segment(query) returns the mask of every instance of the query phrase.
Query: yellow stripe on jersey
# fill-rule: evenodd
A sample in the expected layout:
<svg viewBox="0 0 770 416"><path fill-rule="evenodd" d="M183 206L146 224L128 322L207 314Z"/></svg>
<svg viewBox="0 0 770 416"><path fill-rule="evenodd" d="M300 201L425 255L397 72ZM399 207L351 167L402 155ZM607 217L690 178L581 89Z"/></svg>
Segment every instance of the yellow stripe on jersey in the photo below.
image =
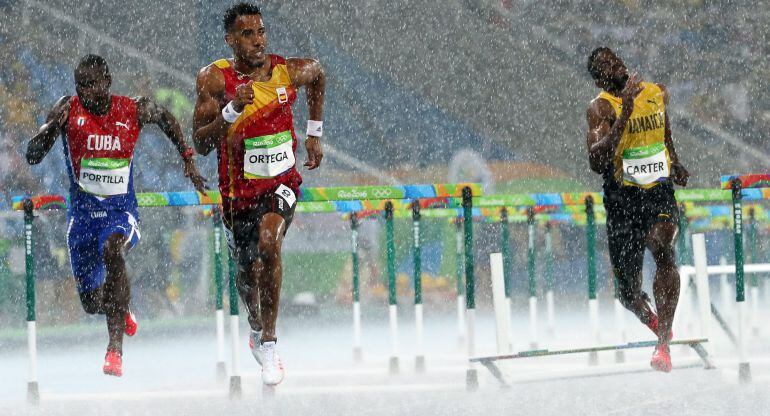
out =
<svg viewBox="0 0 770 416"><path fill-rule="evenodd" d="M273 66L271 79L265 82L253 82L252 87L254 94L254 102L245 107L241 116L231 127L230 131L233 132L243 123L252 118L252 116L257 116L274 107L287 101L290 93L295 89L292 85L287 66L284 63Z"/></svg>

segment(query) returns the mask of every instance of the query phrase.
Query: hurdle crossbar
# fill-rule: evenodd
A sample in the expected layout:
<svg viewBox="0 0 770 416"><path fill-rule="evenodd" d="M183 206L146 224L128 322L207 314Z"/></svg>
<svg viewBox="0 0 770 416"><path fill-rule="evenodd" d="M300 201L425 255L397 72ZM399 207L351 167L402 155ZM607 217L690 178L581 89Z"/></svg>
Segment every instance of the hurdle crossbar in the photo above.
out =
<svg viewBox="0 0 770 416"><path fill-rule="evenodd" d="M468 360L472 363L479 363L489 370L492 375L504 385L508 384L503 377L502 373L495 363L497 361L515 359L551 356L581 353L588 353L604 351L615 351L631 349L655 347L657 343L656 339L649 341L639 341L616 345L605 345L589 347L574 348L555 350L542 349L523 351L513 354L473 357ZM705 338L698 338L696 339L687 339L672 341L668 345L686 345L694 349L703 362L705 369L716 369L707 352L701 345L709 341Z"/></svg>

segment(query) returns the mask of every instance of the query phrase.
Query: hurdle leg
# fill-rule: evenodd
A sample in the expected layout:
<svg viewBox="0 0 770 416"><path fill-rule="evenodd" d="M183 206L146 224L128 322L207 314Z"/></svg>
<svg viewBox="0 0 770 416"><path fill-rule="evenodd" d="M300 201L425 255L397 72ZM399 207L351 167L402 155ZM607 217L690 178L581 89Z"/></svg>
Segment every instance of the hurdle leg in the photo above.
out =
<svg viewBox="0 0 770 416"><path fill-rule="evenodd" d="M398 345L398 322L397 305L393 304L389 306L389 322L391 342L391 356L389 362L389 372L392 374L398 374L399 370Z"/></svg>
<svg viewBox="0 0 770 416"><path fill-rule="evenodd" d="M622 305L619 299L616 297L614 300L614 306L615 320L616 328L618 332L620 343L622 344L627 342L626 338L625 319L624 315L625 309ZM616 350L615 355L615 359L616 363L621 363L625 362L625 356L623 350Z"/></svg>
<svg viewBox="0 0 770 416"><path fill-rule="evenodd" d="M711 339L711 334L710 325L711 321L710 316L710 305L711 305L708 276L705 237L703 233L692 234L692 243L694 260L696 293L698 298L698 306L701 329L701 338Z"/></svg>
<svg viewBox="0 0 770 416"><path fill-rule="evenodd" d="M495 315L496 327L497 350L498 354L504 354L509 352L510 344L509 333L510 335L510 326L507 313L504 290L503 273L503 259L501 253L491 253L490 256L493 303Z"/></svg>
<svg viewBox="0 0 770 416"><path fill-rule="evenodd" d="M502 373L498 367L492 361L488 360L483 360L479 362L484 366L484 367L488 369L493 376L500 382L501 386L506 388L511 386L505 379Z"/></svg>
<svg viewBox="0 0 770 416"><path fill-rule="evenodd" d="M589 316L590 320L592 341L599 345L599 314L598 299L589 299ZM595 351L591 351L589 354L589 365L593 366L598 365L598 353Z"/></svg>
<svg viewBox="0 0 770 416"><path fill-rule="evenodd" d="M723 314L729 316L732 310L734 301L732 293L733 289L730 286L727 273L722 273L719 278L720 288L720 295L722 310ZM720 256L720 266L727 266L727 261L725 256Z"/></svg>
<svg viewBox="0 0 770 416"><path fill-rule="evenodd" d="M750 289L751 315L751 331L753 336L755 337L759 336L759 286L752 286Z"/></svg>
<svg viewBox="0 0 770 416"><path fill-rule="evenodd" d="M708 353L703 346L699 343L694 343L689 346L696 352L703 362L704 366L704 369L715 369L716 367L711 360Z"/></svg>
<svg viewBox="0 0 770 416"><path fill-rule="evenodd" d="M424 333L423 328L423 306L421 303L415 305L415 312L416 342L416 349L417 351L415 361L415 370L417 373L421 373L425 372L426 368L424 351L423 340Z"/></svg>
<svg viewBox="0 0 770 416"><path fill-rule="evenodd" d="M220 381L224 381L226 377L225 352L225 328L224 311L221 309L216 309L216 328L217 350L217 363L216 367L217 377Z"/></svg>
<svg viewBox="0 0 770 416"><path fill-rule="evenodd" d="M548 333L550 337L555 337L555 305L554 294L552 290L548 290L546 293L547 322L547 327Z"/></svg>
<svg viewBox="0 0 770 416"><path fill-rule="evenodd" d="M35 263L33 223L34 218L33 205L31 200L25 199L23 204L24 212L25 268L26 276L26 291L28 358L27 402L36 406L39 402L39 387L37 377L37 354L36 331L36 311L35 288Z"/></svg>
<svg viewBox="0 0 770 416"><path fill-rule="evenodd" d="M354 340L353 354L354 362L359 363L363 360L361 338L362 333L361 324L361 318L360 303L356 301L353 304L353 318Z"/></svg>
<svg viewBox="0 0 770 416"><path fill-rule="evenodd" d="M530 348L534 350L538 348L538 330L537 325L538 321L537 312L537 299L534 295L529 298L529 316L530 338Z"/></svg>

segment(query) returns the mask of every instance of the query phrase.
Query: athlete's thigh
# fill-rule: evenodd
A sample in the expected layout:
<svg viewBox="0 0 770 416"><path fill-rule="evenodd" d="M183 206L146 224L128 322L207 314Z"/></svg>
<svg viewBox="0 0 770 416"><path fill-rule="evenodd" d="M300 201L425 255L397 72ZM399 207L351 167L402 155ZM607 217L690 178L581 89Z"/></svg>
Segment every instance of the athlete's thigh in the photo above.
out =
<svg viewBox="0 0 770 416"><path fill-rule="evenodd" d="M79 297L83 308L86 313L91 314L104 314L103 299L103 292L104 294L103 286L100 286L92 290L83 292L79 292Z"/></svg>
<svg viewBox="0 0 770 416"><path fill-rule="evenodd" d="M680 213L672 189L660 185L661 189L654 192L644 204L644 211L645 245L654 255L662 250L673 248L675 239L678 233L678 225Z"/></svg>
<svg viewBox="0 0 770 416"><path fill-rule="evenodd" d="M260 245L259 243L260 254L265 255L271 252L279 251L284 237L293 219L296 205L296 192L281 184L276 191L269 195L265 200L265 213L260 219Z"/></svg>
<svg viewBox="0 0 770 416"><path fill-rule="evenodd" d="M127 252L139 242L141 235L138 221L133 214L126 212L115 212L109 214L104 226L100 231L99 236L99 247L100 255L104 256L104 248L108 241L114 244L122 244L121 252Z"/></svg>
<svg viewBox="0 0 770 416"><path fill-rule="evenodd" d="M624 291L636 292L641 289L641 281L644 252L644 237L640 222L635 215L613 214L608 211L607 225L608 247L613 270L618 282L619 288Z"/></svg>
<svg viewBox="0 0 770 416"><path fill-rule="evenodd" d="M284 236L292 222L296 208L297 196L297 190L288 187L284 185L280 185L268 198L270 204L268 212L278 214L284 221L282 232Z"/></svg>
<svg viewBox="0 0 770 416"><path fill-rule="evenodd" d="M92 291L101 286L104 281L105 275L104 263L100 251L99 236L105 224L103 220L91 218L89 213L72 216L69 222L67 234L67 240L72 272L76 282L79 293Z"/></svg>
<svg viewBox="0 0 770 416"><path fill-rule="evenodd" d="M259 220L262 214L262 207L258 205L247 211L230 214L225 216L224 220L225 226L225 235L231 255L238 267L239 271L251 270L253 263L258 259L259 225Z"/></svg>

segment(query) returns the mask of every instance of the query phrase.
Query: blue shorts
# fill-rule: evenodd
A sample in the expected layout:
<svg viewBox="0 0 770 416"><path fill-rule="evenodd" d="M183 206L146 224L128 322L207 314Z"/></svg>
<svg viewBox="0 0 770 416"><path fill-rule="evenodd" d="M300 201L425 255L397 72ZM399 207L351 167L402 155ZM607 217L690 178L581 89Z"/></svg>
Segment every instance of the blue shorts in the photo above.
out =
<svg viewBox="0 0 770 416"><path fill-rule="evenodd" d="M72 269L79 293L88 292L96 289L102 285L105 279L106 270L103 258L103 246L111 234L118 233L127 237L125 249L129 249L136 245L140 239L139 224L134 214L122 211L96 211L71 214L69 219L67 239Z"/></svg>

